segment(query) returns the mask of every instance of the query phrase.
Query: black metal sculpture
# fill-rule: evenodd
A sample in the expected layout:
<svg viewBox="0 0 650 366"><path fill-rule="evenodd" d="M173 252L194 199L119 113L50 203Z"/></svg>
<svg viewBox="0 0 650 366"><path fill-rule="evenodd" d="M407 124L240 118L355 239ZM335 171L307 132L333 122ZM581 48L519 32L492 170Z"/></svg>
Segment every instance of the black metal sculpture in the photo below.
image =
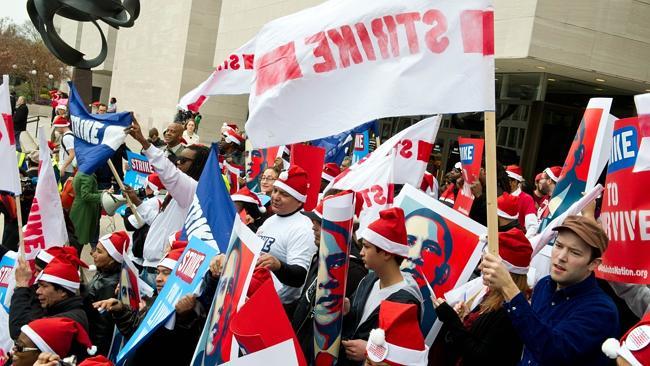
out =
<svg viewBox="0 0 650 366"><path fill-rule="evenodd" d="M83 69L90 69L103 63L107 55L107 44L106 39L97 21L100 20L117 29L121 27L131 27L139 16L140 8L139 0L27 0L27 10L31 20L37 30L40 34L45 45L58 59L68 65ZM68 19L83 22L92 22L100 33L102 45L100 53L94 58L88 60L84 59L85 54L77 50L61 39L53 24L55 14Z"/></svg>

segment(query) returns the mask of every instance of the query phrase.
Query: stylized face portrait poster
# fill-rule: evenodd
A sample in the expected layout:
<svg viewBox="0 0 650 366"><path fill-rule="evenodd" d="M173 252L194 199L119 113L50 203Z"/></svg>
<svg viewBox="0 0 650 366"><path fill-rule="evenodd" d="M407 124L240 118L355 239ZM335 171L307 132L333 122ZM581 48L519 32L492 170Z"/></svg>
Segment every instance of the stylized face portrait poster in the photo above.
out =
<svg viewBox="0 0 650 366"><path fill-rule="evenodd" d="M223 269L213 302L191 364L195 366L209 366L221 364L237 357L239 349L230 330L230 324L233 317L245 301L245 297L263 242L237 218L235 221Z"/></svg>
<svg viewBox="0 0 650 366"><path fill-rule="evenodd" d="M612 98L593 98L589 102L569 151L558 181L552 195L547 212L543 214L543 220L540 226L540 231L555 217L566 210L581 197L582 193L593 188L606 165L609 155L614 118L609 116Z"/></svg>
<svg viewBox="0 0 650 366"><path fill-rule="evenodd" d="M429 285L437 296L441 296L446 292L465 283L480 260L482 248L478 245L480 236L486 233L486 228L453 209L448 207L421 191L409 185L405 185L395 201L395 206L401 207L405 213L407 236L410 248L408 258L402 263L402 269L411 273L419 285L424 299L424 316L421 324L421 328L428 344L432 344L441 326L436 317Z"/></svg>
<svg viewBox="0 0 650 366"><path fill-rule="evenodd" d="M597 274L601 278L612 281L650 285L648 273L650 269L650 214L650 199L647 193L647 186L650 181L650 115L641 115L637 118L629 118L616 121L613 136L612 150L607 175L601 214L601 222L609 238L609 246L603 256L603 262L598 268ZM637 109L641 114L643 110L638 98L644 96L637 96Z"/></svg>
<svg viewBox="0 0 650 366"><path fill-rule="evenodd" d="M314 358L316 366L327 366L335 364L339 353L342 324L342 309L345 292L347 274L349 262L349 254L354 212L354 192L347 191L326 198L323 202L323 217L319 250L319 262L314 310Z"/></svg>
<svg viewBox="0 0 650 366"><path fill-rule="evenodd" d="M253 192L260 192L260 180L263 173L267 168L272 167L277 156L279 147L273 147L262 149L253 149L249 146L251 141L247 139L246 173L246 186Z"/></svg>
<svg viewBox="0 0 650 366"><path fill-rule="evenodd" d="M459 137L459 149L460 153L463 179L464 183L455 200L454 209L468 216L470 212L474 199L470 186L478 179L480 172L483 153L484 139L476 139Z"/></svg>

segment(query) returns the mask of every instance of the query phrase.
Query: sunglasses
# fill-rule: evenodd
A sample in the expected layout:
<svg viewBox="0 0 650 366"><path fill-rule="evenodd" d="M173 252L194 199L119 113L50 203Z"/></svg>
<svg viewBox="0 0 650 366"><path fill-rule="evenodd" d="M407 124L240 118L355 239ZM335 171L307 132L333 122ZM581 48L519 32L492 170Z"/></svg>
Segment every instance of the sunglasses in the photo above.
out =
<svg viewBox="0 0 650 366"><path fill-rule="evenodd" d="M194 159L189 158L185 157L181 157L183 156L177 158L177 162L180 164L183 164L187 162L188 161L194 161Z"/></svg>
<svg viewBox="0 0 650 366"><path fill-rule="evenodd" d="M31 347L25 347L24 345L15 343L13 348L14 348L16 352L20 353L31 352L36 352L36 351L40 352L40 349Z"/></svg>

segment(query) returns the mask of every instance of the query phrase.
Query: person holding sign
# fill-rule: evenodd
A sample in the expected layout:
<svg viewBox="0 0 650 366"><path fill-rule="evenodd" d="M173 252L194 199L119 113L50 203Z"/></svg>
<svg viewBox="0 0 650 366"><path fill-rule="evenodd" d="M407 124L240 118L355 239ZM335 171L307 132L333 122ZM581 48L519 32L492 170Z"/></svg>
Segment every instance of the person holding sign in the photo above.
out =
<svg viewBox="0 0 650 366"><path fill-rule="evenodd" d="M361 255L366 268L372 271L362 279L355 293L344 308L349 307L349 311L345 316L343 323L342 344L338 365L361 365L365 358L368 337L371 330L378 327L378 322L381 302L385 300L417 305L417 314L421 314L421 308L423 299L418 285L412 276L400 270L400 266L404 258L408 256L409 247L407 239L404 211L399 206L380 211L380 217L365 228L357 237L364 242Z"/></svg>
<svg viewBox="0 0 650 366"><path fill-rule="evenodd" d="M582 216L568 216L562 224L555 228L559 232L551 253L551 275L539 280L535 287L530 305L523 293L513 280L502 259L490 254L485 254L480 268L483 275L483 281L491 290L500 292L505 299L504 307L512 324L524 343L523 357L519 365L606 365L610 363L600 351L601 345L605 339L616 336L619 331L619 320L617 308L613 302L598 286L594 273L608 244L608 239L601 227L593 219Z"/></svg>

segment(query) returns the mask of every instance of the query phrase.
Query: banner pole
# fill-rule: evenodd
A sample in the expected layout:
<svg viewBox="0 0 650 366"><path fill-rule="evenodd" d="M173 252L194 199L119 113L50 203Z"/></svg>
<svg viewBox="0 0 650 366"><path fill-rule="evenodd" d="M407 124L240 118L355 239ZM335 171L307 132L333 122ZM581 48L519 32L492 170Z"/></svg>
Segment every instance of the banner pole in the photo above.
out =
<svg viewBox="0 0 650 366"><path fill-rule="evenodd" d="M117 172L115 166L114 168L113 162L109 159L107 162L121 190L124 191L125 187ZM128 195L126 195L127 203L128 206L132 211L139 225L143 225L142 219L130 199Z"/></svg>
<svg viewBox="0 0 650 366"><path fill-rule="evenodd" d="M19 243L19 253L20 257L24 259L25 255L24 240L23 226L22 213L20 195L14 195L16 211L17 223L18 227Z"/></svg>
<svg viewBox="0 0 650 366"><path fill-rule="evenodd" d="M496 144L496 120L494 111L484 111L484 121L486 169L486 203L487 213L488 235L488 252L497 256L499 252L498 235L497 200L497 175Z"/></svg>

